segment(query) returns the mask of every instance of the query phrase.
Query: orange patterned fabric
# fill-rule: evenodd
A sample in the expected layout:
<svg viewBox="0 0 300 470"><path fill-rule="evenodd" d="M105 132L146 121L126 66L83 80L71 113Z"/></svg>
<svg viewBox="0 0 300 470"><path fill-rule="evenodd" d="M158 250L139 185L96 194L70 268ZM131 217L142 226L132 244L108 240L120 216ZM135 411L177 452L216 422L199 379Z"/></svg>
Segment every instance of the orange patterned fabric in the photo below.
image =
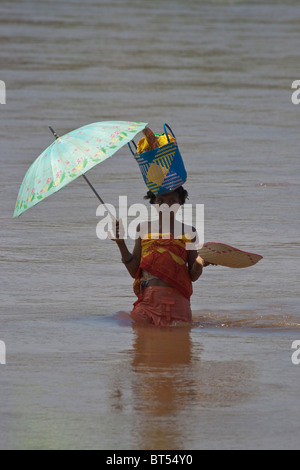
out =
<svg viewBox="0 0 300 470"><path fill-rule="evenodd" d="M175 239L173 235L169 234L167 239L153 239L155 235L157 238L160 234L149 234L142 239L142 251L141 262L134 284L134 292L139 298L141 295L141 283L142 271L145 270L157 277L179 291L185 297L189 300L193 292L192 282L189 273L187 265L188 257L188 252L185 245L191 241L185 237Z"/></svg>
<svg viewBox="0 0 300 470"><path fill-rule="evenodd" d="M136 304L131 314L131 318L138 323L146 323L158 326L169 326L177 322L192 322L192 315L190 301L175 289L170 287L152 286L143 289L140 300Z"/></svg>

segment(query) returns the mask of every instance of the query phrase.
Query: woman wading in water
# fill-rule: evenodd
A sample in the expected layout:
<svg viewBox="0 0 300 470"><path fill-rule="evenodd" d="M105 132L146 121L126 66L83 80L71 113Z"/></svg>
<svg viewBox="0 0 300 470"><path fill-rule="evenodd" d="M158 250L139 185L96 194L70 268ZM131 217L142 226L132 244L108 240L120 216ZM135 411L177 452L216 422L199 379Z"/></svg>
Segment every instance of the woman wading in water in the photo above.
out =
<svg viewBox="0 0 300 470"><path fill-rule="evenodd" d="M192 282L197 281L201 275L204 267L208 265L198 254L193 244L197 241L197 235L194 228L183 224L175 219L176 209L183 205L188 195L187 191L181 186L174 191L156 197L150 190L144 199L150 199L150 203L156 205L159 216L157 220L142 223L137 228L136 243L132 254L128 251L125 241L120 237L121 224L117 221L117 235L113 240L117 243L122 257L122 261L130 274L134 279L134 291L138 298L131 313L131 318L135 321L161 326L167 326L179 321L184 322L192 322L190 299L193 292ZM168 232L164 231L165 227L169 228Z"/></svg>

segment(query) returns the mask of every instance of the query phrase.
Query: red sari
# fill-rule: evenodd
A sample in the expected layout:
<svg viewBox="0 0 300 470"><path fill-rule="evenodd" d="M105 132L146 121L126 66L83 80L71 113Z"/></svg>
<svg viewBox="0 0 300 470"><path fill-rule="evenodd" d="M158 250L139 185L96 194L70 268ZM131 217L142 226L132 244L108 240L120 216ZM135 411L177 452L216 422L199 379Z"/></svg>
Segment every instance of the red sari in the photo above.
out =
<svg viewBox="0 0 300 470"><path fill-rule="evenodd" d="M134 284L134 291L138 298L131 315L135 320L142 319L157 325L165 325L170 324L175 321L191 321L190 299L193 292L192 282L189 273L187 264L188 260L188 252L185 244L190 243L190 239L184 236L176 239L170 234L168 239L155 239L150 237L156 234L149 234L142 239L142 250L140 267L137 272ZM155 276L171 286L172 287L162 287L158 286L142 288L142 280L143 270L144 270Z"/></svg>

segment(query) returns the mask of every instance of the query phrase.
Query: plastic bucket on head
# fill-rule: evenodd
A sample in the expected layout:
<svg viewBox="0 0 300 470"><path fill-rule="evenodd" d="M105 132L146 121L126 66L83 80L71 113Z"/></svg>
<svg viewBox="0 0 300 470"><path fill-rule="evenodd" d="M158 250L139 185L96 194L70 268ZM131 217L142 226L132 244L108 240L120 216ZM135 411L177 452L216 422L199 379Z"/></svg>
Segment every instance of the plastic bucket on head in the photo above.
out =
<svg viewBox="0 0 300 470"><path fill-rule="evenodd" d="M131 151L140 168L143 178L148 189L158 196L173 191L184 184L186 182L187 176L183 160L176 142L171 142L167 129L168 128L174 138L176 137L170 127L166 124L164 124L164 129L168 142L166 145L143 153L139 155L133 151L130 143L128 144ZM137 148L136 144L132 140L132 144Z"/></svg>

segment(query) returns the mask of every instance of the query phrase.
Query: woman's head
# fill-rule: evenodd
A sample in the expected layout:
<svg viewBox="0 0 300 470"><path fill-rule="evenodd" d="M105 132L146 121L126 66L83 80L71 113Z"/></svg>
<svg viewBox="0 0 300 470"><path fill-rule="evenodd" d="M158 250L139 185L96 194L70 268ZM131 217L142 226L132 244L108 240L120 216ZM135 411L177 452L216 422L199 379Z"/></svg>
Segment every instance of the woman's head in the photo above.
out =
<svg viewBox="0 0 300 470"><path fill-rule="evenodd" d="M186 200L188 197L188 193L182 186L171 192L167 193L157 196L152 192L148 191L147 195L143 198L149 200L151 204L156 204L160 205L162 204L166 204L170 206L177 204L182 205L184 205Z"/></svg>

